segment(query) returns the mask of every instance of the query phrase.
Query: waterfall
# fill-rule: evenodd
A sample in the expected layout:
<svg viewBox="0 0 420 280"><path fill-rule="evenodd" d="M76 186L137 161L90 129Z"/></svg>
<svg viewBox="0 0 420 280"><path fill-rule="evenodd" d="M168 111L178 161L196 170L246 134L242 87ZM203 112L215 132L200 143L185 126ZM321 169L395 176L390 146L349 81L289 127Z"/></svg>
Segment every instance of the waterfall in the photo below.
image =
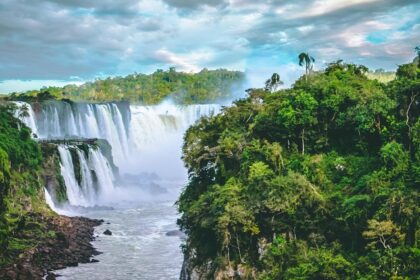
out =
<svg viewBox="0 0 420 280"><path fill-rule="evenodd" d="M129 144L131 156L120 166L123 171L133 174L141 172L152 173L157 173L169 179L183 179L187 176L181 159L183 136L188 127L195 123L199 118L216 114L220 111L220 106L212 104L178 105L163 103L163 104L152 106L138 106L134 105L130 106L131 115Z"/></svg>
<svg viewBox="0 0 420 280"><path fill-rule="evenodd" d="M100 194L103 198L109 200L112 196L114 189L114 181L115 179L113 174L112 169L109 163L102 153L101 153L99 149L89 149L89 162L96 174L99 188Z"/></svg>
<svg viewBox="0 0 420 280"><path fill-rule="evenodd" d="M57 210L54 203L52 198L47 189L45 188L44 187L44 192L45 200L47 204L53 211L57 212Z"/></svg>
<svg viewBox="0 0 420 280"><path fill-rule="evenodd" d="M220 105L208 104L200 104L183 106L164 103L159 105L149 106L132 105L123 107L113 103L100 104L78 103L70 103L58 101L48 101L43 103L35 110L34 106L23 102L16 102L20 107L27 104L29 109L29 117L22 119L40 139L86 138L98 138L107 140L112 147L113 159L117 166L124 166L130 159L146 149L148 144L182 133L199 118L217 113L220 109Z"/></svg>
<svg viewBox="0 0 420 280"><path fill-rule="evenodd" d="M14 102L18 109L15 113L15 117L20 118L23 123L30 128L34 134L38 134L38 132L35 119L35 114L31 105L27 103L18 101ZM28 116L22 117L19 116L21 110L26 104Z"/></svg>
<svg viewBox="0 0 420 280"><path fill-rule="evenodd" d="M76 149L76 153L77 153L80 165L80 170L82 175L81 178L80 187L84 198L90 205L94 203L96 197L95 196L95 185L92 177L91 168L89 167L88 160L86 157L84 152L79 149ZM90 147L89 152L92 150Z"/></svg>
<svg viewBox="0 0 420 280"><path fill-rule="evenodd" d="M73 206L83 206L85 207L94 206L104 198L109 197L114 189L114 178L112 169L108 161L102 154L99 149L90 147L88 156L86 156L84 151L75 146L71 146L59 145L58 148L61 164L61 174L64 180L66 187L66 192L69 204ZM75 160L71 153L72 148L77 156L77 162L73 161ZM76 175L76 171L80 173L80 178Z"/></svg>
<svg viewBox="0 0 420 280"><path fill-rule="evenodd" d="M113 160L121 172L131 174L156 173L169 179L184 179L187 175L181 159L181 151L183 135L188 127L196 122L200 117L214 115L220 111L220 105L211 104L177 105L166 103L151 106L131 105L127 103L110 103L100 104L78 103L59 101L47 101L41 103L29 104L22 102L17 102L18 106L28 105L29 111L29 117L21 119L42 139L92 138L105 139L111 145ZM66 185L68 201L71 205L84 206L93 206L113 199L115 178L109 163L100 150L90 147L88 154L74 146L59 145L58 149L61 161L61 172ZM73 162L76 154L79 162ZM75 151L72 157L71 150Z"/></svg>
<svg viewBox="0 0 420 280"><path fill-rule="evenodd" d="M180 106L163 103L159 105L151 106L131 106L131 114L132 114L130 126L130 145L135 147L141 150L144 146L145 143L153 142L174 133L184 133L186 129L197 121L200 117L212 115L216 113L220 110L220 106L211 104Z"/></svg>
<svg viewBox="0 0 420 280"><path fill-rule="evenodd" d="M90 206L90 204L87 200L87 198L83 195L82 190L77 181L76 176L74 170L74 166L73 162L69 148L61 144L58 148L60 156L61 166L61 174L65 182L66 188L66 192L68 201L71 205L84 206Z"/></svg>
<svg viewBox="0 0 420 280"><path fill-rule="evenodd" d="M128 131L129 121L125 114L122 114L119 106L115 103L98 104L80 103L71 103L59 101L47 101L40 104L30 104L23 102L13 102L20 108L27 104L29 116L20 119L41 139L87 138L98 138L107 140L112 146L114 159L117 164L124 161L128 154ZM18 118L19 109L15 114Z"/></svg>

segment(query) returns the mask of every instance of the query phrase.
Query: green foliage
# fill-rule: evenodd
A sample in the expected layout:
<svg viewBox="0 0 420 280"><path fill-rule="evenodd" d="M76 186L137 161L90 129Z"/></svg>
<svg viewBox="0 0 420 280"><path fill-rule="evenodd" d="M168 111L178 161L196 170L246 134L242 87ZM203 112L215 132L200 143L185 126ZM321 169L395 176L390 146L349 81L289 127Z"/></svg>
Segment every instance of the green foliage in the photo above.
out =
<svg viewBox="0 0 420 280"><path fill-rule="evenodd" d="M418 220L420 207L419 180L420 163L419 78L417 64L401 65L397 72L397 79L385 84L366 78L368 70L365 66L349 64L338 61L328 65L325 71L306 75L297 81L292 88L275 92L263 89L251 89L247 98L236 101L232 107L223 109L222 114L202 120L187 131L183 151L183 158L189 171L190 179L177 204L182 215L178 223L189 236L184 250L196 267L206 268L207 278L212 279L221 272L246 266L256 273L258 279L414 279L419 275Z"/></svg>
<svg viewBox="0 0 420 280"><path fill-rule="evenodd" d="M11 107L0 106L0 148L7 152L10 162L11 168L21 169L25 167L30 168L37 168L40 164L42 159L40 149L37 143L30 139L31 131L19 121L14 118L12 114L13 110Z"/></svg>
<svg viewBox="0 0 420 280"><path fill-rule="evenodd" d="M44 192L40 178L42 159L41 149L38 144L30 137L31 131L19 120L14 117L16 107L11 104L4 103L0 105L0 266L16 260L23 251L28 249L35 245L36 240L40 240L44 234L44 219L40 221L35 217L41 213L50 215L49 209L43 201L42 196Z"/></svg>
<svg viewBox="0 0 420 280"><path fill-rule="evenodd" d="M204 69L197 73L191 73L177 72L174 67L166 71L158 70L150 75L142 74L132 74L125 77L117 77L104 79L86 83L80 86L72 85L68 85L62 88L56 87L43 88L40 90L30 91L23 93L14 93L10 95L10 99L14 100L31 101L40 102L51 99L61 99L65 100L102 102L111 101L129 101L134 103L149 104L155 104L160 102L166 98L170 98L178 103L184 104L188 104L209 102L225 98L229 98L232 91L235 87L239 87L244 81L244 76L243 72L224 70L226 69L210 70Z"/></svg>

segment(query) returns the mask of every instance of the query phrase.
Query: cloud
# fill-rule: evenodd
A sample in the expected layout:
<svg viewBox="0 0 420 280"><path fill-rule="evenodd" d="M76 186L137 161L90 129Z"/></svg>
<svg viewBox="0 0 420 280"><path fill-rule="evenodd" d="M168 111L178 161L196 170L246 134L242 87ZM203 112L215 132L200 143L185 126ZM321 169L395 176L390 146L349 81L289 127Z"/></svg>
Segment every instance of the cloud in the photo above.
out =
<svg viewBox="0 0 420 280"><path fill-rule="evenodd" d="M292 14L291 18L303 18L321 16L332 13L342 10L348 10L350 8L357 6L361 6L369 3L380 2L379 0L348 0L344 1L330 0L316 0L310 4L308 8L304 9L297 13Z"/></svg>
<svg viewBox="0 0 420 280"><path fill-rule="evenodd" d="M211 56L211 52L201 51L188 54L180 55L176 54L165 49L160 49L155 52L155 57L157 61L162 62L166 64L172 65L176 67L180 70L190 72L196 72L198 71L203 67L199 65L204 63L209 60Z"/></svg>
<svg viewBox="0 0 420 280"><path fill-rule="evenodd" d="M195 10L204 6L213 7L220 7L228 4L228 1L224 0L202 0L198 1L194 0L163 0L165 3L172 7L173 7L184 10Z"/></svg>
<svg viewBox="0 0 420 280"><path fill-rule="evenodd" d="M324 63L341 58L356 63L362 63L372 68L393 69L397 65L411 60L414 55L413 48L419 44L420 32L420 4L414 0L353 0L349 1L327 0L298 0L294 1L278 0L253 1L249 0L123 0L119 1L107 0L41 0L37 1L23 0L2 0L0 4L0 80L70 80L70 76L79 76L83 81L100 76L122 75L134 72L152 72L157 68L173 66L185 71L196 71L203 67L245 70L252 74L271 72L266 69L277 69L299 73L290 66L296 62L296 55L302 51L308 51L317 59L317 67L322 67ZM289 73L279 73L284 77L288 77Z"/></svg>

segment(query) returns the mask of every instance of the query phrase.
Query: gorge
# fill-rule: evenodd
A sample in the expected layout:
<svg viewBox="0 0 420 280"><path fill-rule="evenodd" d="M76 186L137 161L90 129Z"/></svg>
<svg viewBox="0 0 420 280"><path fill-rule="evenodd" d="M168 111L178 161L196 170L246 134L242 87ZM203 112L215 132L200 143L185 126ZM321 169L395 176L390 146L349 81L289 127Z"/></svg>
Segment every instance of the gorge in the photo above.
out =
<svg viewBox="0 0 420 280"><path fill-rule="evenodd" d="M177 232L176 222L178 215L174 204L187 178L186 172L181 160L181 146L185 130L203 116L210 116L221 110L219 105L207 104L182 106L168 103L152 106L131 105L123 102L113 102L100 104L53 101L38 103L15 102L18 108L27 108L28 114L20 119L32 130L34 138L44 147L49 145L59 159L59 183L46 185L46 199L52 209L61 214L73 216L84 216L106 221L95 232L99 236L93 244L102 254L94 258L100 262L92 264L82 264L77 267L56 271L64 279L91 279L101 275L101 279L126 279L133 276L139 279L178 279L182 264L181 237ZM101 233L107 229L111 230L113 236L106 236ZM170 231L175 232L175 236L168 236Z"/></svg>

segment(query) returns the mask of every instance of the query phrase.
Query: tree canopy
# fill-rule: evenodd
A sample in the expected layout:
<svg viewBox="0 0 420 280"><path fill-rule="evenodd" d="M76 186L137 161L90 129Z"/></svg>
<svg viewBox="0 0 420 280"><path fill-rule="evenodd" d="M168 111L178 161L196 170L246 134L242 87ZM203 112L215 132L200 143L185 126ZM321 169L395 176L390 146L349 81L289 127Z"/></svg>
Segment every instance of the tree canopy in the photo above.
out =
<svg viewBox="0 0 420 280"><path fill-rule="evenodd" d="M35 241L40 239L43 235L37 230L32 230L32 239L28 238L28 232L24 230L26 223L32 222L30 215L34 216L41 211L48 211L45 204L38 195L43 192L39 173L42 162L42 156L39 144L31 138L31 130L15 117L16 105L9 103L0 103L0 267L8 262L15 260L23 250L33 245ZM20 114L25 114L23 110Z"/></svg>
<svg viewBox="0 0 420 280"><path fill-rule="evenodd" d="M124 77L117 77L89 82L79 86L73 85L69 85L62 87L49 87L23 93L12 93L9 99L27 101L41 101L49 99L69 99L75 101L89 101L96 102L119 101L129 101L134 103L147 104L155 104L160 102L166 98L170 98L175 102L183 104L204 103L229 98L232 91L237 87L241 86L245 78L244 73L237 71L231 71L223 69L213 70L204 69L197 73L190 73L178 72L173 67L166 71L158 70L153 73L148 75L135 73Z"/></svg>
<svg viewBox="0 0 420 280"><path fill-rule="evenodd" d="M206 278L255 279L418 279L420 258L418 217L420 213L420 105L420 70L416 62L398 67L396 79L386 84L366 78L367 67L337 61L328 65L327 69L300 78L291 88L273 92L262 89L248 89L248 97L235 102L232 107L224 109L221 114L203 119L186 131L183 158L189 171L189 182L177 203L181 214L178 223L188 236L184 250L194 267L205 272Z"/></svg>

